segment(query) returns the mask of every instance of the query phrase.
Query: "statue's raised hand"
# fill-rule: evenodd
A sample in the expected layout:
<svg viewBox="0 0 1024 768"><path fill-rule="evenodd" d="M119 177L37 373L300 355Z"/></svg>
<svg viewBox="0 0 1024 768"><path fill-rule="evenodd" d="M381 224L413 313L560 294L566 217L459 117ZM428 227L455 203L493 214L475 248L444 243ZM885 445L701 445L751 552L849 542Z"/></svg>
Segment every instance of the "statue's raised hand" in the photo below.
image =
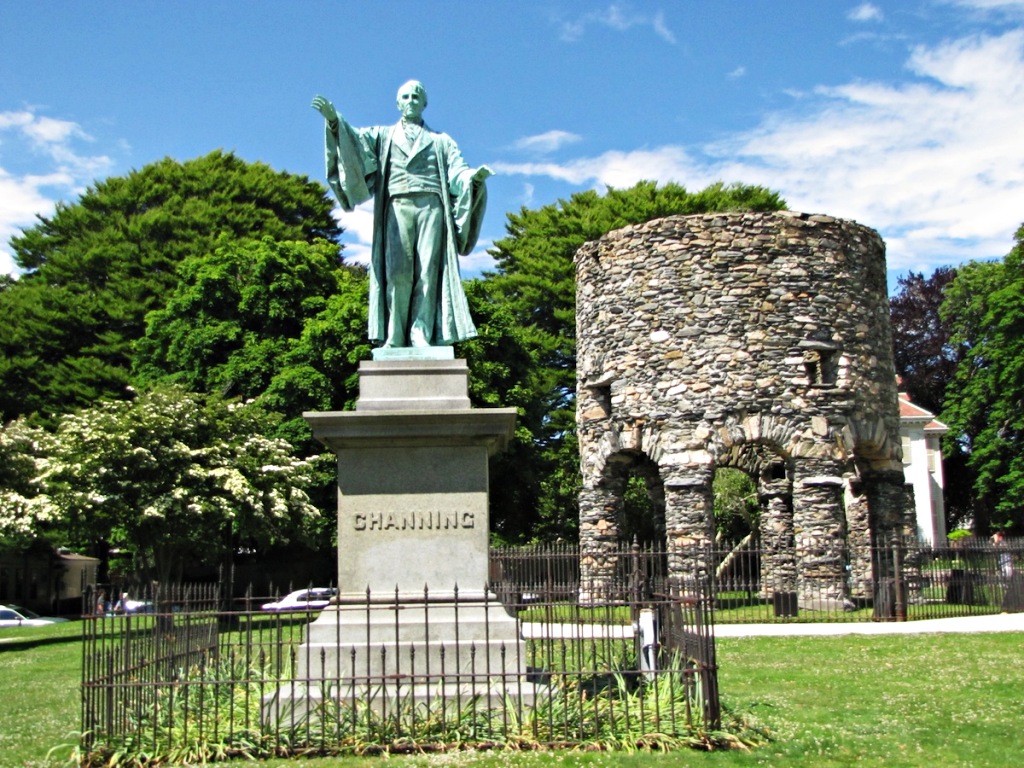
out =
<svg viewBox="0 0 1024 768"><path fill-rule="evenodd" d="M488 166L484 165L474 171L472 177L473 181L482 182L494 174L493 172Z"/></svg>
<svg viewBox="0 0 1024 768"><path fill-rule="evenodd" d="M330 123L336 123L339 118L338 114L333 104L324 97L317 95L313 100L311 106L318 111Z"/></svg>

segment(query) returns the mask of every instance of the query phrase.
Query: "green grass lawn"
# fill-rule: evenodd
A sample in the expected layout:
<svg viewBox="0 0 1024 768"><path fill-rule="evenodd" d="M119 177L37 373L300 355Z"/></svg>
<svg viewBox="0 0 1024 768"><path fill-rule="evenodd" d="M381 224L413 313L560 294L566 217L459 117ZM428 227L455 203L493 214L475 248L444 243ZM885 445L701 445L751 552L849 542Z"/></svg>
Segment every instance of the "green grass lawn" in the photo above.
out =
<svg viewBox="0 0 1024 768"><path fill-rule="evenodd" d="M0 767L55 765L45 759L50 747L77 739L71 733L79 728L81 649L81 626L78 621L49 627L0 629Z"/></svg>
<svg viewBox="0 0 1024 768"><path fill-rule="evenodd" d="M1024 633L1001 634L867 636L719 639L720 685L726 705L746 713L773 734L773 742L752 752L650 754L519 754L506 752L391 758L386 762L410 767L472 764L476 766L604 765L631 766L776 766L798 768L817 766L926 766L930 768L1020 765L1024 751ZM77 623L44 629L0 630L0 767L59 765L57 759L45 760L51 746L68 742L68 734L78 727L80 648ZM277 760L260 763L267 768L317 768L379 765L383 759L333 759L291 761Z"/></svg>

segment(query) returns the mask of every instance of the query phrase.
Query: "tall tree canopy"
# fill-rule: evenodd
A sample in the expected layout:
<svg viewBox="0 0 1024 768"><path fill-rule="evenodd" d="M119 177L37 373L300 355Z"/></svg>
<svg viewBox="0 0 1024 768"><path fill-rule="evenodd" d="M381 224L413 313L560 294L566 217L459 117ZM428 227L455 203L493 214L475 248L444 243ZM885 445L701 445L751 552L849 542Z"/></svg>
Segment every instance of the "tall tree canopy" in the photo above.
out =
<svg viewBox="0 0 1024 768"><path fill-rule="evenodd" d="M951 343L951 331L940 315L940 308L947 288L957 275L956 269L942 266L926 279L922 273L910 272L907 276L899 278L897 292L890 299L890 314L893 330L894 361L897 373L901 376L903 389L919 405L937 414L943 408L947 387L951 383L959 358L959 349Z"/></svg>
<svg viewBox="0 0 1024 768"><path fill-rule="evenodd" d="M1012 526L1017 533L1024 533L1024 361L1024 226L1017 231L1015 246L1002 262L973 262L963 266L949 287L941 311L943 320L951 327L953 343L959 346L961 359L946 397L942 418L961 439L968 454L968 464L975 474L975 492L978 502L975 526L980 533L992 527Z"/></svg>
<svg viewBox="0 0 1024 768"><path fill-rule="evenodd" d="M326 311L331 298L346 289L358 291L366 273L339 265L339 246L322 240L314 244L270 239L237 241L224 236L213 253L187 257L179 267L179 283L168 295L165 306L146 315L146 335L136 343L136 367L143 381L170 380L193 391L251 398L264 394L274 379L294 360L307 323ZM336 340L346 349L359 346L360 335ZM328 401L307 404L324 409L334 404Z"/></svg>
<svg viewBox="0 0 1024 768"><path fill-rule="evenodd" d="M318 239L336 241L341 232L331 215L333 205L323 186L304 177L278 172L263 164L244 162L232 154L219 151L184 163L166 159L120 177L111 177L90 187L75 204L58 204L56 212L11 241L17 264L26 273L0 291L0 387L0 413L6 418L37 411L49 417L106 396L121 396L131 377L132 342L143 335L145 314L160 307L177 282L177 268L187 257L210 255L222 237L238 240L264 238L312 242Z"/></svg>
<svg viewBox="0 0 1024 768"><path fill-rule="evenodd" d="M498 462L498 482L508 482L515 491L491 503L498 531L510 540L574 535L577 522L578 460L575 436L575 275L573 259L579 246L620 227L670 215L732 210L778 210L785 206L780 196L762 187L715 184L695 194L678 185L644 181L628 189L609 189L604 196L590 190L535 210L524 209L508 216L507 237L495 243L496 269L471 296L477 316L496 317L480 303L501 305L506 318L514 318L515 328L503 326L502 335L515 337L516 360L507 360L512 369L506 379L515 379L517 397L524 397L518 444ZM480 342L476 340L463 346L469 350Z"/></svg>
<svg viewBox="0 0 1024 768"><path fill-rule="evenodd" d="M339 265L339 247L334 243L261 240L236 241L224 236L212 254L187 257L179 268L179 281L162 307L146 315L146 334L135 345L136 376L141 384L174 383L192 391L259 400L260 404L283 415L276 434L291 441L300 454L317 452L302 411L342 409L353 404L358 393L358 363L370 355L366 332L367 277L364 269ZM333 482L325 475L316 499L327 511L334 505Z"/></svg>

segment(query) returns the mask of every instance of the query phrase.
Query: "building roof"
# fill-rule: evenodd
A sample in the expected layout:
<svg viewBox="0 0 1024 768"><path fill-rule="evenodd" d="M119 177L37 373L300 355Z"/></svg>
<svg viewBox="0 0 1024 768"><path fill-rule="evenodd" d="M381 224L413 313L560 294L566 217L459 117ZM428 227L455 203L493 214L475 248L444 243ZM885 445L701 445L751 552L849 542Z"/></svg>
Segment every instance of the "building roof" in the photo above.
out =
<svg viewBox="0 0 1024 768"><path fill-rule="evenodd" d="M924 427L925 431L943 434L949 431L946 425L934 418L933 413L913 403L905 392L898 392L901 421L908 422L924 422Z"/></svg>
<svg viewBox="0 0 1024 768"><path fill-rule="evenodd" d="M73 553L59 553L59 559L66 561L77 561L98 563L101 561L97 558Z"/></svg>

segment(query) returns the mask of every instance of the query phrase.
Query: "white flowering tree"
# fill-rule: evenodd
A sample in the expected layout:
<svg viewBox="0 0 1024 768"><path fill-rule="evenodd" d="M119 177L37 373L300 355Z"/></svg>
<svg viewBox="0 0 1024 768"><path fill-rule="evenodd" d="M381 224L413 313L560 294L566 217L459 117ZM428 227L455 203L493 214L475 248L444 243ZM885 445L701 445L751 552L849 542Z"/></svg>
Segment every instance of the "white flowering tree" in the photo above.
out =
<svg viewBox="0 0 1024 768"><path fill-rule="evenodd" d="M161 387L128 401L111 401L62 417L42 459L36 462L39 472L32 484L38 495L26 498L21 510L36 517L28 523L39 528L55 520L77 544L104 542L132 550L141 566L163 581L180 576L175 569L188 557L212 562L239 545L265 546L303 535L320 515L306 493L313 480L313 460L296 458L288 441L271 437L277 418L254 404L233 404L170 387Z"/></svg>
<svg viewBox="0 0 1024 768"><path fill-rule="evenodd" d="M0 429L0 542L16 546L24 545L39 537L53 521L54 510L42 492L40 476L46 465L46 455L50 447L50 435L43 430L32 426L24 419L18 419Z"/></svg>

